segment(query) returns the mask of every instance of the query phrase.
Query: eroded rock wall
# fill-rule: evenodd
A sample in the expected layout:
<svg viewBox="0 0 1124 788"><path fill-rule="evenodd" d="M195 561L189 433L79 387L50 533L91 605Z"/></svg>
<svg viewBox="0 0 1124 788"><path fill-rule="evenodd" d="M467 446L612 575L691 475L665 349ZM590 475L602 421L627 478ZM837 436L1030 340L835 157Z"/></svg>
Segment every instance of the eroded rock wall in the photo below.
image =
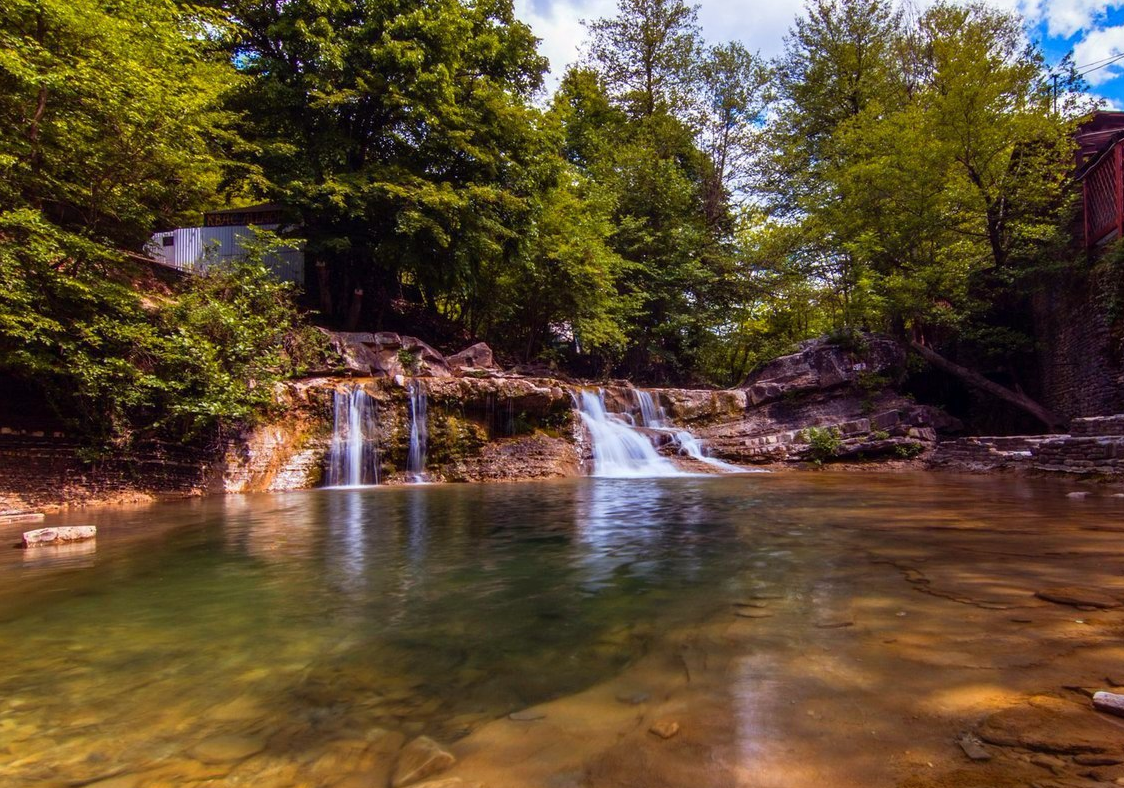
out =
<svg viewBox="0 0 1124 788"><path fill-rule="evenodd" d="M484 481L578 475L581 459L575 437L570 391L555 381L512 378L417 378L426 391L427 407L426 475L433 481ZM374 402L379 481L390 484L407 482L406 471L410 436L408 378L318 378L291 384L284 394L285 417L254 429L227 452L217 473L228 493L310 488L322 483L331 445L334 394L359 385Z"/></svg>

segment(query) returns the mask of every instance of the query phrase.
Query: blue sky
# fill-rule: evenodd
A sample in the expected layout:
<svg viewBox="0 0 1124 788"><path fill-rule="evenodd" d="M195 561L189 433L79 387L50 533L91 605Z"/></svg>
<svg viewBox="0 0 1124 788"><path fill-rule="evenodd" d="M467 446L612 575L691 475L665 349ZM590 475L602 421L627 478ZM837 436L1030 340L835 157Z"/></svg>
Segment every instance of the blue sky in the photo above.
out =
<svg viewBox="0 0 1124 788"><path fill-rule="evenodd" d="M994 5L1020 13L1026 19L1028 36L1040 42L1052 63L1072 50L1079 65L1097 63L1124 52L1124 0L1113 0L1108 3L1096 0L991 0ZM704 36L713 42L737 39L768 58L780 54L784 35L803 6L803 0L701 0L699 14ZM555 79L576 56L585 36L580 20L612 15L617 0L515 0L516 11L520 18L528 22L543 41L540 50L550 59ZM1115 107L1124 108L1124 64L1123 60L1087 74L1092 93L1107 99ZM926 0L917 0L918 5L927 5Z"/></svg>

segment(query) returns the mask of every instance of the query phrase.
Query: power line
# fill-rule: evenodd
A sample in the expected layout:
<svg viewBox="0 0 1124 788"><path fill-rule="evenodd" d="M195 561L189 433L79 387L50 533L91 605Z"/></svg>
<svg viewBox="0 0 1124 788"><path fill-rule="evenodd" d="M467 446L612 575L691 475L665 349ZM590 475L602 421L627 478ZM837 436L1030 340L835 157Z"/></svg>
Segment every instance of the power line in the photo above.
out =
<svg viewBox="0 0 1124 788"><path fill-rule="evenodd" d="M1124 59L1124 52L1109 59L1105 62L1083 71L1078 72L1077 76L1083 76L1106 67Z"/></svg>
<svg viewBox="0 0 1124 788"><path fill-rule="evenodd" d="M1119 54L1108 56L1099 60L1089 62L1085 64L1074 66L1076 70L1087 68L1091 66L1096 66L1105 62L1119 57Z"/></svg>

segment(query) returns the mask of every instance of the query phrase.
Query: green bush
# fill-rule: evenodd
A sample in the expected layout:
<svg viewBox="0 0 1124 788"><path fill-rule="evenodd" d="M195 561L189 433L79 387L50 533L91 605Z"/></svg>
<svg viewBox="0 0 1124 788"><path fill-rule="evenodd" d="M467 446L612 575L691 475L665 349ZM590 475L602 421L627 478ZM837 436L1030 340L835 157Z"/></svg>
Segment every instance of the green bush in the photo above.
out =
<svg viewBox="0 0 1124 788"><path fill-rule="evenodd" d="M293 302L291 286L275 281L261 260L280 240L265 233L249 245L247 259L214 269L205 276L190 277L178 287L137 291L144 269L131 270L127 261L111 250L50 224L35 210L0 212L0 371L36 386L70 429L99 445L122 444L139 435L190 439L224 424L251 422L271 406L276 382L324 361L327 352L324 337L304 324Z"/></svg>
<svg viewBox="0 0 1124 788"><path fill-rule="evenodd" d="M842 437L840 431L834 427L825 428L819 427L808 427L801 431L801 438L810 445L810 456L814 462L821 463L835 457L842 445Z"/></svg>
<svg viewBox="0 0 1124 788"><path fill-rule="evenodd" d="M397 351L397 359L400 365L410 374L415 374L419 371L421 359L418 353L407 349L403 348Z"/></svg>
<svg viewBox="0 0 1124 788"><path fill-rule="evenodd" d="M895 447L895 452L898 457L904 459L910 459L918 456L924 451L924 447L919 443L912 442L900 444Z"/></svg>

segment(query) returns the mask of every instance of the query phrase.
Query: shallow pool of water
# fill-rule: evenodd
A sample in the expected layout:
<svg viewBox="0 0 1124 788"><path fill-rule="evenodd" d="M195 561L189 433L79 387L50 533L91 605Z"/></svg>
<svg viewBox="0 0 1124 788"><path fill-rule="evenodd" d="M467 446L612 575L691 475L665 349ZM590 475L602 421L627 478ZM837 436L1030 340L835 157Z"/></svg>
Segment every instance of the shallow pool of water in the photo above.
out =
<svg viewBox="0 0 1124 788"><path fill-rule="evenodd" d="M719 619L758 628L730 638L736 663L723 675L730 726L740 731L735 760L747 784L790 784L772 746L799 734L779 695L795 704L822 697L807 683L780 689L803 671L835 670L823 698L844 689L873 731L892 729L900 716L933 712L919 700L852 687L857 671L869 686L906 681L919 668L984 672L993 683L1020 665L1005 649L1051 649L1071 615L1033 599L1037 586L1072 582L1119 586L1121 501L1102 495L1074 501L1058 483L914 474L854 475L821 474L380 488L214 498L53 517L47 524L90 522L100 528L96 543L63 549L4 550L0 566L0 765L14 785L82 785L109 778L124 786L208 780L250 784L334 784L315 764L335 742L363 740L372 730L427 735L450 747L503 715L578 693L625 674L667 645L667 634ZM1030 635L995 631L996 621L1025 606L1050 629ZM799 752L826 765L839 757L831 745L807 753L807 731ZM597 769L584 769L572 784L598 784ZM273 771L246 769L267 757ZM646 702L651 688L620 703ZM21 529L5 526L7 544Z"/></svg>

